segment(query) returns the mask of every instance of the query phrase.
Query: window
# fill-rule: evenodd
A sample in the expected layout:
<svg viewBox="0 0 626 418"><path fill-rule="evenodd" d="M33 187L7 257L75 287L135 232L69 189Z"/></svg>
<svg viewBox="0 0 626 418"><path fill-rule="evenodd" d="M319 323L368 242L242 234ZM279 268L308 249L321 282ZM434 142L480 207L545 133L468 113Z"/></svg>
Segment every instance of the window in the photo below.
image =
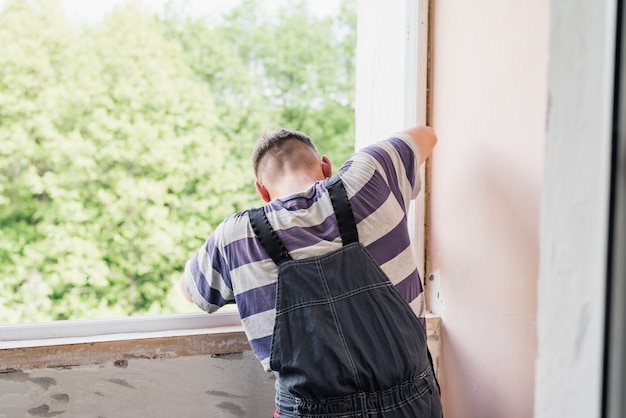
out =
<svg viewBox="0 0 626 418"><path fill-rule="evenodd" d="M0 314L0 323L13 323L189 312L199 311L180 297L178 286L184 263L225 216L258 203L248 159L252 144L264 129L283 125L309 133L334 160L346 159L353 149L355 2L278 2L246 1L223 3L222 14L208 14L207 2L161 2L158 11L122 1L100 18L65 12L62 6L86 2L5 0L0 5L0 64L3 69L0 79L0 142L0 223L3 238L0 248L0 292L5 308Z"/></svg>
<svg viewBox="0 0 626 418"><path fill-rule="evenodd" d="M328 84L328 77L337 79L332 73L301 87L301 95L324 89L327 99L335 105L334 109L325 108L322 101L314 101L306 117L317 118L312 122L302 121L302 126L295 127L316 136L322 136L317 120L322 120L340 130L334 133L333 141L319 148L339 150L335 160L341 160L348 155L353 146L347 138L356 137L356 146L360 147L405 126L426 122L426 63L428 28L428 2L407 0L404 4L398 2L384 5L370 2L359 2L358 15L359 34L357 48L356 99L340 89L346 86ZM200 125L208 107L212 106L194 92L190 95L201 103L200 109L196 108L190 99L172 104L183 107L169 117L184 118L182 134L193 158L204 157L209 167L208 172L218 172L233 182L223 186L231 195L245 186L237 174L245 172L245 168L235 165L229 166L228 156L240 156L250 150L250 132L260 128L264 118L251 111L259 98L246 93L256 84L243 73L236 54L232 55L213 45L221 55L219 63L201 59L204 50L192 48L201 36L214 37L234 36L232 30L219 34L206 30L206 21L194 20L189 33L181 29L179 11L172 9L165 12L171 14L170 27L162 28L168 36L158 40L169 46L174 43L178 52L168 52L173 54L182 53L196 68L185 68L178 62L173 64L172 73L202 71L207 72L193 74L201 80L217 80L224 84L214 100L223 99L230 107L219 114L220 123L209 125L224 142L224 150L214 147L208 150L194 144L190 137L197 132L184 130L191 126L199 129L200 134L209 132ZM87 319L2 326L2 347L29 344L29 340L45 338L55 339L65 337L78 338L84 341L90 338L106 338L111 334L127 334L167 330L185 332L195 328L204 329L212 327L238 327L239 321L235 313L220 313L209 316L203 313L188 313L168 315L155 315L161 311L148 309L138 313L154 314L135 318ZM188 200L186 205L176 202L159 201L164 208L176 205L184 210L183 220L202 212L205 207L217 208L212 216L216 222L233 211L250 205L252 197L244 195L227 206L215 202L212 194L214 190L202 184L202 177L192 172L195 166L184 161L171 161L165 158L149 163L168 168L167 173L180 169L195 181L185 183L185 188L198 188L207 199L200 202ZM136 193L132 200L120 204L118 222L126 221L126 216L136 215L139 202L145 213L155 205L149 183L138 182L128 184L128 190ZM277 106L270 114L282 121L297 114L297 97L281 96L276 85L288 90L293 85L267 82L257 88L275 101ZM142 242L135 255L127 248L119 252L118 256L131 255L141 262L144 248L153 248L152 244L173 248L167 228L159 227L160 233L155 240ZM207 220L196 218L187 226L194 231L194 248L176 249L184 255L178 259L187 259L210 231L199 226ZM356 128L342 125L341 120L328 117L350 110L351 103L356 103ZM424 209L423 194L413 209L415 215L414 236L422 236ZM90 120L104 116L96 111L83 115L86 131L93 130L104 136L112 134L101 129L111 119L105 119L100 126L89 125ZM182 272L180 265L166 276L168 281L165 292L174 291L171 296L181 301L176 284ZM230 17L236 21L238 31L248 32L248 41L257 40L247 26L249 16L241 10ZM276 71L285 83L298 73L290 73L289 63L274 61L267 71ZM170 89L165 88L147 95L141 106L149 106L152 100L175 100L168 97ZM74 296L63 309L74 306L74 301L80 299L80 286L60 286L59 296L67 292ZM341 83L349 83L354 63L346 52L341 63L344 71ZM152 150L146 147L135 149L136 145L127 141L126 145L136 158L149 157ZM137 105L131 93L114 90L130 109ZM30 299L40 303L46 296L35 291L23 292L25 305ZM420 264L424 265L423 242L415 240L416 254ZM237 53L254 55L249 43L239 42ZM127 282L118 289L141 294L140 286ZM343 32L342 39L346 48L353 42L355 33ZM237 122L247 118L255 119L257 126L242 128ZM92 250L91 246L82 241L72 243L85 254ZM103 147L98 151L105 151L112 155L124 150ZM163 20L146 18L148 26L162 24ZM176 146L162 146L166 158ZM173 81L165 77L154 81L169 85ZM76 112L85 113L79 102L73 104ZM150 130L152 124L142 120L140 127ZM116 13L141 13L136 10L121 9ZM154 62L149 70L159 72L161 66ZM228 81L246 81L231 88ZM136 47L143 46L151 39L141 39ZM163 257L156 257L151 263L163 263ZM239 110L240 119L229 111L234 109ZM41 278L40 273L29 276L35 281ZM133 166L134 159L126 158L125 162ZM77 97L83 96L84 89L78 89ZM344 28L357 23L346 21ZM87 266L96 270L107 266ZM123 311L119 311L110 316L122 316ZM119 38L116 45L124 42L126 38ZM114 241L116 236L114 231L105 231L113 236ZM193 119L187 113L194 113L198 120ZM40 191L46 184L36 184ZM14 306L9 299L4 306ZM80 140L80 129L76 135L75 140ZM184 305L190 309L197 312L194 306ZM256 64L253 69L263 73ZM55 240L44 241L50 246ZM40 193L43 200L50 197ZM221 72L211 66L220 66ZM324 39L321 32L318 42ZM91 287L98 287L96 280ZM26 284L35 287L33 281ZM405 26L396 23L405 21ZM151 213L154 218L160 213ZM40 340L32 344L43 344ZM105 282L104 293L108 289ZM36 305L28 309L37 309ZM126 117L120 112L119 117ZM179 307L178 312L185 310ZM85 31L94 30L89 27Z"/></svg>

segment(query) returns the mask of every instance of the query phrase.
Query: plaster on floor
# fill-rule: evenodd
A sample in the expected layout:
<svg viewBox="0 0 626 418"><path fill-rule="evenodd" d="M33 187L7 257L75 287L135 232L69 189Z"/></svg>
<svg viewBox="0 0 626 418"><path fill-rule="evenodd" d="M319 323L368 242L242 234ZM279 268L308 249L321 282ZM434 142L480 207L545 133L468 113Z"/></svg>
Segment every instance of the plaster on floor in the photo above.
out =
<svg viewBox="0 0 626 418"><path fill-rule="evenodd" d="M88 417L101 418L181 417L238 418L247 417L260 418L272 416L274 405L274 376L265 372L249 350L245 352L215 356L192 356L167 359L140 359L120 360L100 365L24 370L11 370L0 373L0 418L57 417L61 418Z"/></svg>

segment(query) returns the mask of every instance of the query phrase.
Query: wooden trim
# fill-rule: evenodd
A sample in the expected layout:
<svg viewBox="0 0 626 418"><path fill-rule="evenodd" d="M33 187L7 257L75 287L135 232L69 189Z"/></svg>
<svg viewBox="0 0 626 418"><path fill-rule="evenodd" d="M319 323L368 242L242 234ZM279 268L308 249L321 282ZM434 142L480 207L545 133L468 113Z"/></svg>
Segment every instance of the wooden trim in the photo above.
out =
<svg viewBox="0 0 626 418"><path fill-rule="evenodd" d="M62 368L86 365L96 365L112 362L120 367L126 367L128 360L140 358L149 359L165 359L183 356L204 355L216 356L250 350L249 344L243 331L236 332L144 338L97 342L92 342L0 349L0 373L15 370L39 368Z"/></svg>
<svg viewBox="0 0 626 418"><path fill-rule="evenodd" d="M440 375L441 346L442 344L441 335L441 317L431 316L426 318L427 344L433 360L433 365L435 374L439 379Z"/></svg>

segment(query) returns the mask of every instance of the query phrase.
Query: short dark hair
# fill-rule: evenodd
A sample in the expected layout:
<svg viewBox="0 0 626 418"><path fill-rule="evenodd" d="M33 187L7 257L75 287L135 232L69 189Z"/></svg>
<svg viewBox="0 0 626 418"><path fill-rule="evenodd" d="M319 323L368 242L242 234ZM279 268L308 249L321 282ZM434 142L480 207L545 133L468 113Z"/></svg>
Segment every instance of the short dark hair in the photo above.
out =
<svg viewBox="0 0 626 418"><path fill-rule="evenodd" d="M255 176L258 178L258 170L261 159L272 149L280 149L286 143L292 140L300 141L310 147L319 157L319 154L314 144L308 135L298 131L282 128L267 134L264 134L257 142L253 150L251 158Z"/></svg>

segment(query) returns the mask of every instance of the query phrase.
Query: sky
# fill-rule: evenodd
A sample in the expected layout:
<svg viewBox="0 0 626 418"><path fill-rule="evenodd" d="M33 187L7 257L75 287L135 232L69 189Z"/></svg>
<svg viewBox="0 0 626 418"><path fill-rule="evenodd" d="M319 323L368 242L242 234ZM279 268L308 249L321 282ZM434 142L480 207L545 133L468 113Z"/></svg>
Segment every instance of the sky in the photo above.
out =
<svg viewBox="0 0 626 418"><path fill-rule="evenodd" d="M161 11L168 0L102 0L96 1L74 0L60 0L60 2L70 18L79 21L90 23L98 21L108 12L118 4L129 3L139 4L148 9L157 12ZM209 14L215 12L221 12L225 11L239 3L241 0L184 0L187 9L202 15Z"/></svg>
<svg viewBox="0 0 626 418"><path fill-rule="evenodd" d="M164 5L169 0L100 0L96 1L76 0L60 0L69 17L75 20L90 23L98 21L117 4L129 2L137 3L153 11L158 12L162 10ZM194 14L203 15L207 15L215 12L220 13L226 11L240 3L242 0L178 0L182 3L185 3L185 8ZM339 5L339 0L308 0L312 11L317 14L323 15L337 12ZM263 0L270 7L274 7L279 4L287 2L289 0ZM0 0L0 6L4 1Z"/></svg>

